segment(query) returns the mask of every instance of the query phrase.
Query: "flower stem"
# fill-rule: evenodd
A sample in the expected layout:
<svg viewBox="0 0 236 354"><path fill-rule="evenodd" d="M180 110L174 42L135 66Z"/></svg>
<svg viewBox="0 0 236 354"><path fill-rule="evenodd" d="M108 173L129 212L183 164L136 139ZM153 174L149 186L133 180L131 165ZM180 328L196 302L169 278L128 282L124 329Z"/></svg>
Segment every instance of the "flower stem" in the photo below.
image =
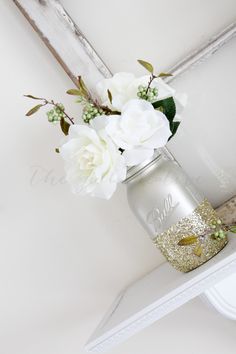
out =
<svg viewBox="0 0 236 354"><path fill-rule="evenodd" d="M150 77L150 79L148 83L147 90L146 88L146 93L147 95L148 91L150 88L152 81L157 77L152 73Z"/></svg>

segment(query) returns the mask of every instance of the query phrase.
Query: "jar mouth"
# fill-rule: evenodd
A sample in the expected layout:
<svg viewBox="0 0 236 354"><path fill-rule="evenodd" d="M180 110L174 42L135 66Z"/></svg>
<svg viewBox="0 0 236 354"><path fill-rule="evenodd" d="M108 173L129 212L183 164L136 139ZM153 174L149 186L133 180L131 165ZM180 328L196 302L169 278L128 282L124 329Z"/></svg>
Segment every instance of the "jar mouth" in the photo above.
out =
<svg viewBox="0 0 236 354"><path fill-rule="evenodd" d="M164 148L156 149L154 152L153 156L143 162L142 163L132 167L128 168L126 178L122 183L126 184L127 183L137 175L141 173L141 172L161 158L163 155L168 157L169 159L174 160L175 160L173 156L166 147L162 147Z"/></svg>

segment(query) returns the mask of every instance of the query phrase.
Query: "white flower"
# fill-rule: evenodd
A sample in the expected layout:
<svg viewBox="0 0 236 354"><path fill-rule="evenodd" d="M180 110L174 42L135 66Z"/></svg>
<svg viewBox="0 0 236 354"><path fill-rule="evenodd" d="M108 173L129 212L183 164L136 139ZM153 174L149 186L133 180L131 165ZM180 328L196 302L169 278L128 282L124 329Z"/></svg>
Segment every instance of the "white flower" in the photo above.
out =
<svg viewBox="0 0 236 354"><path fill-rule="evenodd" d="M136 165L151 157L154 153L154 149L162 147L167 143L168 139L171 135L171 132L169 126L169 122L164 114L154 109L151 103L140 99L133 99L125 105L120 115L114 115L110 116L106 127L106 131L118 147L124 149L123 156L125 157L127 166L131 166Z"/></svg>
<svg viewBox="0 0 236 354"><path fill-rule="evenodd" d="M60 154L65 161L66 175L67 180L71 186L74 193L78 193L83 195L87 194L98 197L109 199L115 191L118 182L120 182L126 178L126 170L124 158L109 137L105 133L105 131L96 132L94 129L84 125L72 125L70 128L68 138L66 143L64 143L60 149Z"/></svg>
<svg viewBox="0 0 236 354"><path fill-rule="evenodd" d="M121 72L122 73L116 73L113 77L108 79L104 79L97 84L96 88L99 96L103 105L107 106L111 109L121 111L127 102L132 99L136 99L137 97L138 88L140 85L147 86L150 79L149 75L144 76L139 78L135 78L134 74ZM157 100L161 100L173 96L175 101L178 115L186 104L186 95L176 95L175 90L167 84L160 78L153 79L151 86L152 88L156 87L158 90L158 95ZM108 88L112 95L112 105L110 102L108 96Z"/></svg>
<svg viewBox="0 0 236 354"><path fill-rule="evenodd" d="M130 73L125 73L121 72L116 74L111 78L102 80L97 84L96 89L100 99L103 105L107 106L112 109L120 111L130 98L128 94L129 87L135 79L134 75ZM110 102L108 96L108 88L112 95L112 105ZM136 99L137 97L137 91L136 93ZM135 97L130 97L133 98Z"/></svg>

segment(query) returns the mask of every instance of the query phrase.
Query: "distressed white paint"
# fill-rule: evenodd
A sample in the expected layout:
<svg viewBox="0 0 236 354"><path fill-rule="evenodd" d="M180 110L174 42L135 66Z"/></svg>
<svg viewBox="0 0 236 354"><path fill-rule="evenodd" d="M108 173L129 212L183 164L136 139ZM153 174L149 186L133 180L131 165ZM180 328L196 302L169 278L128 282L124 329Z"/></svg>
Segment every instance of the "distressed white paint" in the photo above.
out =
<svg viewBox="0 0 236 354"><path fill-rule="evenodd" d="M171 81L176 79L184 73L190 71L188 70L193 70L194 67L199 65L204 62L209 58L216 52L236 36L236 21L228 26L221 32L210 39L205 43L181 60L172 67L167 70L167 72L171 72L173 76L166 79L167 82L171 82Z"/></svg>
<svg viewBox="0 0 236 354"><path fill-rule="evenodd" d="M76 76L81 75L86 78L87 85L92 89L97 81L110 76L110 72L74 22L62 6L58 0L13 0L29 21L58 60L72 80L76 83Z"/></svg>

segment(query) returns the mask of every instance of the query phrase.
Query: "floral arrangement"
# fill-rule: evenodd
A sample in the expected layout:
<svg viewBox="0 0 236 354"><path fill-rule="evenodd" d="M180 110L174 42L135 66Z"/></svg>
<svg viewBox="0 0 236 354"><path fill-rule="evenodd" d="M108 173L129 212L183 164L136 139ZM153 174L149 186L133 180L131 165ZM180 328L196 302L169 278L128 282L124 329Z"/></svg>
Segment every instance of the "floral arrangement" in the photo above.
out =
<svg viewBox="0 0 236 354"><path fill-rule="evenodd" d="M44 106L52 106L47 113L48 121L52 123L57 123L66 137L62 145L55 149L65 161L66 179L71 186L73 192L84 195L88 194L92 196L109 199L116 189L117 184L125 180L128 167L137 165L152 157L155 149L163 147L176 133L180 123L179 114L184 106L186 99L185 95L177 95L174 89L164 82L163 78L171 75L166 73L154 74L154 67L146 61L138 60L141 65L147 70L149 74L139 78L130 73L117 73L112 77L101 81L96 85L97 98L92 97L81 76L78 77L78 88L68 90L67 94L76 96L76 101L83 106L83 124L76 123L74 119L67 114L63 105L47 99L30 95L24 96L41 102L28 111L26 116L31 116Z"/></svg>

